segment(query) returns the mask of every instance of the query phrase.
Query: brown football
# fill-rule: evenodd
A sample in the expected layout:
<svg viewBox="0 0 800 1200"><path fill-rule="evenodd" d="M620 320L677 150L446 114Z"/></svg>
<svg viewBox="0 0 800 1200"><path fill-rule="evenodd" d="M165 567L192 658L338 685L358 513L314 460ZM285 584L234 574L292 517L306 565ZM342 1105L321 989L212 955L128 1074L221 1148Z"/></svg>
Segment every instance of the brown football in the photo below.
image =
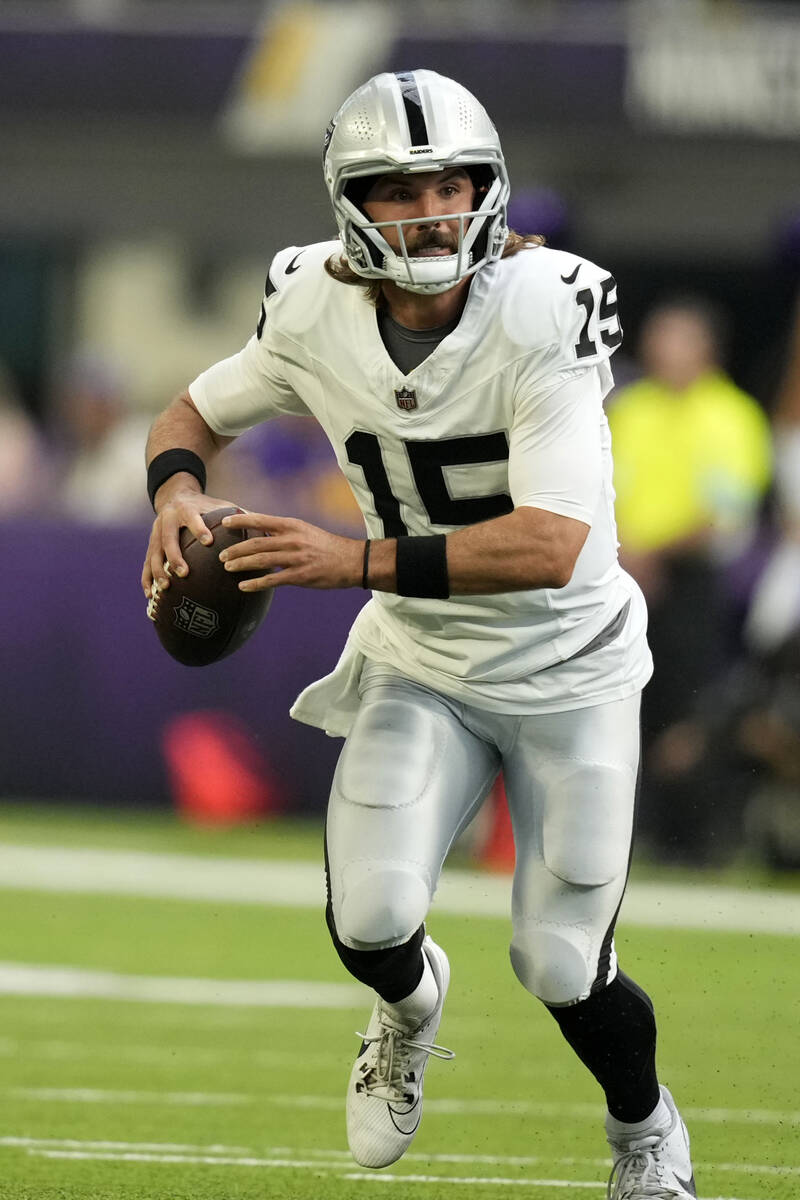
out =
<svg viewBox="0 0 800 1200"><path fill-rule="evenodd" d="M272 600L272 589L249 593L239 590L238 581L259 576L264 572L227 573L219 559L220 552L227 547L248 539L250 535L247 530L231 530L221 524L223 518L243 510L233 507L224 507L204 514L204 521L213 534L213 544L203 545L186 527L180 532L181 549L189 570L184 578L171 575L169 589L160 590L155 585L146 613L153 622L161 644L174 659L187 666L209 665L233 653L254 633L266 615Z"/></svg>

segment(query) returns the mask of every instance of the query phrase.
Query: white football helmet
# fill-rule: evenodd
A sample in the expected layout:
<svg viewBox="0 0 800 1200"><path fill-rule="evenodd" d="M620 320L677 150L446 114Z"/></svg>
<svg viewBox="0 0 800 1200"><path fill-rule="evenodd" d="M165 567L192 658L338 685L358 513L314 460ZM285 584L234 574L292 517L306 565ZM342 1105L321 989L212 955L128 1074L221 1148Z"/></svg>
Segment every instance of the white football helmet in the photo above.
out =
<svg viewBox="0 0 800 1200"><path fill-rule="evenodd" d="M509 194L509 183L497 131L480 102L460 84L427 69L377 75L353 93L343 104L326 130L323 163L325 178L348 263L355 272L367 279L388 279L410 291L431 294L445 291L467 276L500 257L507 237L506 210ZM421 219L371 222L360 203L369 187L368 178L396 172L420 173L447 170L455 165L464 168L473 180L479 201L474 211ZM407 249L405 228L438 221L458 222L458 248L455 254L432 257L411 257ZM395 252L381 233L388 225L398 229L399 252Z"/></svg>

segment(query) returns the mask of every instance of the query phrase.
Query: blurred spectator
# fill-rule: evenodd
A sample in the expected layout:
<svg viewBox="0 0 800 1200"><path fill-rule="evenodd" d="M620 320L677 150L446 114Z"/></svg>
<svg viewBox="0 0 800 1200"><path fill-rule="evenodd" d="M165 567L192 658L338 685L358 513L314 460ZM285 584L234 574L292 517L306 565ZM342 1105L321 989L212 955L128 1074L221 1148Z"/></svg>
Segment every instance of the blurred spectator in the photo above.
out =
<svg viewBox="0 0 800 1200"><path fill-rule="evenodd" d="M22 513L35 514L46 510L52 482L51 464L46 453L43 440L34 422L25 411L11 374L0 361L0 518Z"/></svg>
<svg viewBox="0 0 800 1200"><path fill-rule="evenodd" d="M726 826L725 798L707 792L664 795L663 782L671 776L670 748L679 756L685 749L660 743L657 756L650 753L655 739L669 726L685 717L709 681L720 676L734 653L731 616L725 593L723 566L744 550L753 530L761 499L770 481L771 449L768 420L757 402L739 389L721 368L725 327L714 307L696 299L677 299L657 307L645 320L639 351L645 376L616 395L609 412L614 448L617 515L623 565L636 577L647 596L650 614L649 635L655 661L655 676L642 698L646 789L642 797L641 828L654 850L676 858L702 860L713 853L717 827Z"/></svg>
<svg viewBox="0 0 800 1200"><path fill-rule="evenodd" d="M56 431L63 457L58 497L60 512L77 520L100 524L135 521L149 513L145 486L144 451L150 420L145 414L130 412L120 371L114 363L94 353L82 352L72 360L58 383L54 415Z"/></svg>

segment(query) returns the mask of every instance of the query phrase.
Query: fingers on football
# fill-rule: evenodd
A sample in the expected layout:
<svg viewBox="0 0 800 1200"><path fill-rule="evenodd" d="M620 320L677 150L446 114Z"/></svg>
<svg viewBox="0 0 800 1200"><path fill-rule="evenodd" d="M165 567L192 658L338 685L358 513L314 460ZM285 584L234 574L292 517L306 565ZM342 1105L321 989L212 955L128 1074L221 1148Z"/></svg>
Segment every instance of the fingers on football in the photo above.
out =
<svg viewBox="0 0 800 1200"><path fill-rule="evenodd" d="M297 581L291 578L286 578L287 572L282 570L276 570L255 579L242 580L238 584L238 588L244 592L256 592L270 589Z"/></svg>
<svg viewBox="0 0 800 1200"><path fill-rule="evenodd" d="M303 524L295 518L278 517L266 514L242 512L224 518L222 524L233 529L251 529L269 533L277 533L288 532Z"/></svg>
<svg viewBox="0 0 800 1200"><path fill-rule="evenodd" d="M248 565L242 565L240 560L247 559L249 564L250 559L268 554L285 553L290 547L284 543L279 543L273 538L261 537L263 538L251 538L228 547L220 554L221 561L227 565L237 563L236 567L231 566L231 569L249 569ZM254 563L253 566L272 566L276 565L274 561L268 564L264 563Z"/></svg>
<svg viewBox="0 0 800 1200"><path fill-rule="evenodd" d="M236 572L247 572L256 570L267 571L280 569L286 565L285 558L279 555L254 554L242 559L225 561L225 571Z"/></svg>
<svg viewBox="0 0 800 1200"><path fill-rule="evenodd" d="M209 529L204 520L201 512L192 509L189 510L181 527L185 525L198 541L204 544L209 545L213 543L213 534Z"/></svg>

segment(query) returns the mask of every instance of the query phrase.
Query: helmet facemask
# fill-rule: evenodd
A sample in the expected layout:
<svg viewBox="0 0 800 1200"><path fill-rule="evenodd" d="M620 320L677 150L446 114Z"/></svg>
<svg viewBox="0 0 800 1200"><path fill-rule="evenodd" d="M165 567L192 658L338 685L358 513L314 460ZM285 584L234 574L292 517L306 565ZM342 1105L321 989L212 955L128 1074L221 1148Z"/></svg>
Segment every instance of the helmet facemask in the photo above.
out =
<svg viewBox="0 0 800 1200"><path fill-rule="evenodd" d="M342 235L348 261L354 271L368 279L389 279L403 289L423 294L434 294L446 291L500 254L506 239L505 205L500 200L503 186L501 178L495 177L488 188L475 188L481 203L471 211L392 220L372 221L362 206L349 196L355 182L345 188L340 204L345 217ZM444 255L415 257L408 251L406 230L443 224L457 225L455 253ZM384 229L395 229L398 249L394 249L383 234Z"/></svg>

